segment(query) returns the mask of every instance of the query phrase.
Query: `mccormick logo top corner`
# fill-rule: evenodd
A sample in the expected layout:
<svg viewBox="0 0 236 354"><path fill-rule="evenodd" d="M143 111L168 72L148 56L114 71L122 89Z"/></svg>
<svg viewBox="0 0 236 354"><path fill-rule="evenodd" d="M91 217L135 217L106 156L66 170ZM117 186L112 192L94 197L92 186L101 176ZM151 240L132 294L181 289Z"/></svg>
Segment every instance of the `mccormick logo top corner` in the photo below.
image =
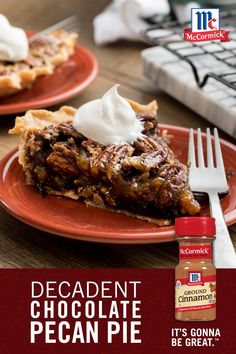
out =
<svg viewBox="0 0 236 354"><path fill-rule="evenodd" d="M191 11L191 28L192 32L198 32L215 30L219 30L220 28L220 10L218 9L208 9L192 8Z"/></svg>
<svg viewBox="0 0 236 354"><path fill-rule="evenodd" d="M191 11L191 28L184 29L184 40L192 42L211 41L215 40L219 40L223 42L229 41L228 34L229 36L229 31L221 30L220 27L220 9L192 8Z"/></svg>

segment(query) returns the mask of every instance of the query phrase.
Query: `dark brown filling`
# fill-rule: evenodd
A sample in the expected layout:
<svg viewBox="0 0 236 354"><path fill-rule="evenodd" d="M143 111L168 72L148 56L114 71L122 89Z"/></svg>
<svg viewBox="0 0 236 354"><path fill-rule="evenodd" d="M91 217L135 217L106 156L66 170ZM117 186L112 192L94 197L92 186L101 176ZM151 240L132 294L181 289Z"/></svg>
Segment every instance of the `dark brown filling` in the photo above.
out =
<svg viewBox="0 0 236 354"><path fill-rule="evenodd" d="M132 144L114 145L104 146L87 139L73 128L71 123L48 127L42 130L29 131L26 139L25 150L27 164L26 169L27 182L36 186L43 195L54 191L65 192L71 190L81 198L91 201L96 204L129 210L142 214L169 217L184 214L193 215L199 212L199 205L194 199L188 184L187 168L176 159L164 139L158 136L157 120L155 116L137 114L137 118L144 120L144 138L136 141Z"/></svg>

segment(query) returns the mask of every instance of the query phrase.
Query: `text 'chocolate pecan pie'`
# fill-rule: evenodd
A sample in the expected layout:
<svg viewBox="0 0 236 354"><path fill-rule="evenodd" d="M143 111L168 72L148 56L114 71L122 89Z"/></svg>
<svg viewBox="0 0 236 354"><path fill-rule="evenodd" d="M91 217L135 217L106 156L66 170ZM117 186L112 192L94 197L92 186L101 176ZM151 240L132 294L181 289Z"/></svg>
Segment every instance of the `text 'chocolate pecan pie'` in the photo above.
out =
<svg viewBox="0 0 236 354"><path fill-rule="evenodd" d="M35 80L39 77L52 74L57 66L67 61L74 52L76 42L78 37L77 33L68 33L62 30L57 30L48 35L38 37L32 41L29 41L29 55L25 60L13 63L9 62L0 61L0 97L8 96L30 87Z"/></svg>
<svg viewBox="0 0 236 354"><path fill-rule="evenodd" d="M136 113L136 117L144 122L143 137L135 141L131 144L103 145L88 139L72 127L72 121L76 110L70 107L65 106L55 113L45 110L32 110L27 112L25 116L16 118L15 127L10 130L11 134L19 135L21 139L19 150L19 161L23 166L26 176L26 182L37 187L39 192L43 195L50 194L63 196L83 200L88 203L100 207L106 207L114 210L127 212L160 225L168 225L176 215L195 215L199 212L200 208L191 191L188 182L188 168L178 161L159 130L156 113L157 107L156 100L147 105L141 105L133 101L127 100Z"/></svg>

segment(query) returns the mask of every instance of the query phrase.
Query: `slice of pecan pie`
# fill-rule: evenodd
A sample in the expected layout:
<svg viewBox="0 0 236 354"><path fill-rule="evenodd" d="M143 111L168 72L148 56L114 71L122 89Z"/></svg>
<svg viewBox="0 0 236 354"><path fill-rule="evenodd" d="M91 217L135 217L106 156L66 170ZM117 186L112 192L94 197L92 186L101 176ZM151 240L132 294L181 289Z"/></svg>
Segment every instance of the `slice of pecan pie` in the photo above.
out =
<svg viewBox="0 0 236 354"><path fill-rule="evenodd" d="M120 211L125 211L142 218L166 226L176 215L194 215L198 213L200 208L193 196L188 183L188 168L177 160L158 128L158 123L156 113L157 105L155 100L147 105L140 105L133 101L128 100L135 112L137 119L141 119L144 123L143 137L129 144L110 145L106 146L88 139L73 128L72 121L76 109L66 106L55 112L44 110L32 110L27 112L25 116L16 118L15 127L10 130L11 134L19 135L21 139L19 150L19 161L23 166L26 176L26 182L31 185L35 185L42 195L49 194L58 195L83 200L88 203L101 207L105 207Z"/></svg>
<svg viewBox="0 0 236 354"><path fill-rule="evenodd" d="M68 33L62 30L57 30L46 36L36 38L31 42L29 42L29 55L25 60L13 63L0 61L0 97L7 96L23 90L30 87L37 78L41 76L52 74L55 68L59 65L67 61L69 57L73 54L78 35L75 33Z"/></svg>

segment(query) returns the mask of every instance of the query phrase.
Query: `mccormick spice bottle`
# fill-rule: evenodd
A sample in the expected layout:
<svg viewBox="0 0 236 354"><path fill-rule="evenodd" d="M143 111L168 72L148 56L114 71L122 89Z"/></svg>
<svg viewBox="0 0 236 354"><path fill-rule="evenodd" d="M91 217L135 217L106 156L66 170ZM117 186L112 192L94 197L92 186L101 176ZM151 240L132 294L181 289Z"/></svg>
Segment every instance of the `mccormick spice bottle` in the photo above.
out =
<svg viewBox="0 0 236 354"><path fill-rule="evenodd" d="M175 222L176 237L179 242L179 265L177 265L175 272L176 281L175 286L175 316L176 320L187 321L211 321L216 319L216 269L212 262L212 243L215 238L215 219L208 217L184 217L182 218L177 218Z"/></svg>

